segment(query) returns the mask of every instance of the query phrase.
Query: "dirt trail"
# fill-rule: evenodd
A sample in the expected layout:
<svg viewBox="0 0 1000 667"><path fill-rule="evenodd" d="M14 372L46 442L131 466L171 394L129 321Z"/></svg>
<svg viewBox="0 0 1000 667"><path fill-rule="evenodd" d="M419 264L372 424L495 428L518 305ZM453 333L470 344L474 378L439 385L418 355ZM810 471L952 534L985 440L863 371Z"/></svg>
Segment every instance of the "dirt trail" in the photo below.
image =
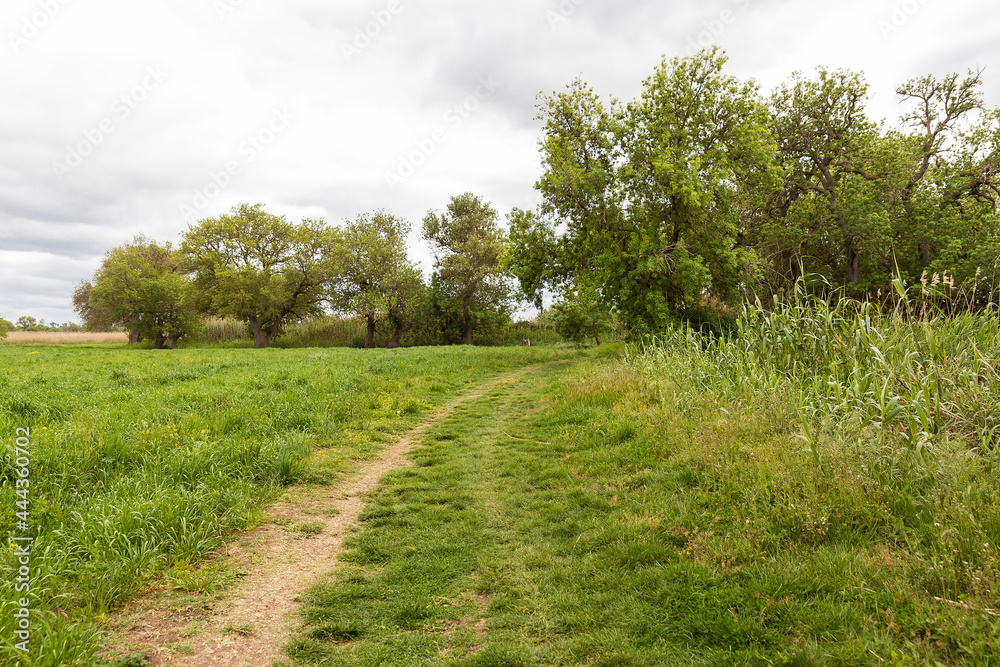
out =
<svg viewBox="0 0 1000 667"><path fill-rule="evenodd" d="M400 441L384 449L377 460L364 464L352 475L329 487L293 487L284 497L293 499L275 503L266 514L268 521L229 547L229 556L245 560L246 577L226 591L224 599L211 607L179 609L175 606L156 605L132 618L124 632L127 651L141 651L150 657L150 664L207 667L267 666L283 655L281 650L299 621L295 613L300 603L299 596L333 569L346 534L357 524L364 497L387 472L409 464L407 455L427 430L457 407L476 400L498 386L512 382L535 367L509 373L484 384L446 404L429 419L407 433ZM273 521L323 522L322 532L306 538L277 524Z"/></svg>

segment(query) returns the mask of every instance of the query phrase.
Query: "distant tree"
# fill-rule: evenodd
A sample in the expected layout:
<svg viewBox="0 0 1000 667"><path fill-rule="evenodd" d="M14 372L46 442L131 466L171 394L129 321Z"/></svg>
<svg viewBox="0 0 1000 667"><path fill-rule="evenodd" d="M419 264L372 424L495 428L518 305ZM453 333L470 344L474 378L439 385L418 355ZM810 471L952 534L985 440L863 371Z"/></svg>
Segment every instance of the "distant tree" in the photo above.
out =
<svg viewBox="0 0 1000 667"><path fill-rule="evenodd" d="M25 331L39 326L39 322L36 318L22 315L17 320L15 325L18 330Z"/></svg>
<svg viewBox="0 0 1000 667"><path fill-rule="evenodd" d="M509 317L511 293L503 268L507 245L506 235L499 225L497 212L477 196L467 193L453 197L443 213L429 212L423 220L423 238L430 242L435 259L440 309L461 323L463 344L472 345L473 333L479 324L493 319Z"/></svg>
<svg viewBox="0 0 1000 667"><path fill-rule="evenodd" d="M601 345L601 337L612 333L616 327L616 320L613 314L601 299L594 287L585 285L571 288L563 292L561 300L556 302L552 308L552 317L556 331L562 337L579 345L592 338L597 346Z"/></svg>
<svg viewBox="0 0 1000 667"><path fill-rule="evenodd" d="M339 244L338 236L321 220L305 220L296 225L265 211L262 204L240 204L228 214L202 220L185 233L182 247L188 267L194 272L200 310L211 315L241 319L248 322L258 348L267 348L289 319L300 320L322 312L321 303L326 298L333 275Z"/></svg>
<svg viewBox="0 0 1000 667"><path fill-rule="evenodd" d="M373 348L377 324L387 320L394 327L389 347L397 347L409 313L413 312L422 283L418 269L411 264L407 256L406 239L411 225L404 220L380 211L371 215L360 216L343 230L341 254L336 266L336 279L331 283L330 300L336 310L356 315L366 321L365 348Z"/></svg>
<svg viewBox="0 0 1000 667"><path fill-rule="evenodd" d="M143 339L151 340L155 348L175 347L179 339L191 332L197 320L194 305L194 294L184 274L181 255L168 244L162 244L138 235L131 241L108 251L100 267L90 282L80 284L73 297L78 313L91 325L106 324L127 327L131 344Z"/></svg>

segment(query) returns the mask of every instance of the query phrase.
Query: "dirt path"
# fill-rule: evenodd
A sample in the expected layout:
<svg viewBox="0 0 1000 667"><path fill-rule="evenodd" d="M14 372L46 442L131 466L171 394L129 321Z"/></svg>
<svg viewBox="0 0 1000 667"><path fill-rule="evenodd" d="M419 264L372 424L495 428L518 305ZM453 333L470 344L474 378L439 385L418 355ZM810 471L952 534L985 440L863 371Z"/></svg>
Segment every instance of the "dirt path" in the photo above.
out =
<svg viewBox="0 0 1000 667"><path fill-rule="evenodd" d="M401 440L383 450L377 460L363 465L353 476L328 487L294 487L284 497L293 499L278 502L267 511L267 522L228 548L230 557L244 560L246 577L226 591L225 597L214 605L200 606L155 605L129 618L124 634L127 649L149 655L150 665L176 665L232 667L265 666L284 656L281 651L298 620L295 613L300 603L299 595L332 571L346 535L357 524L365 494L373 489L385 473L409 464L408 453L429 428L459 406L474 401L501 384L513 382L532 368L527 368L496 378L451 401L426 421L407 433ZM274 522L322 522L322 531L307 538Z"/></svg>

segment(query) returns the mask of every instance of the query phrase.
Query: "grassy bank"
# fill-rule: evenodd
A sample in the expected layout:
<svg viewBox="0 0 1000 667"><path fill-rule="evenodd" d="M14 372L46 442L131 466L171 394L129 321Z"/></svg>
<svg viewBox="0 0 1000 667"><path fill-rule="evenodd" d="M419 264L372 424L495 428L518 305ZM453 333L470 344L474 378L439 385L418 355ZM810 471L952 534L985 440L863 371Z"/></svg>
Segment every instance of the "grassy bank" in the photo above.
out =
<svg viewBox="0 0 1000 667"><path fill-rule="evenodd" d="M0 430L7 444L0 455L0 529L9 539L1 553L0 663L7 665L92 665L106 614L150 585L160 585L167 570L184 571L220 546L226 533L255 524L261 505L283 486L302 478L323 484L351 467L355 461L373 456L381 444L466 387L501 371L574 353L565 349L465 349L451 348L396 350L238 350L196 349L167 352L104 348L12 347L0 349ZM30 562L30 651L27 656L15 649L18 601L25 593L17 591L18 554L13 537L35 538ZM17 428L29 431L28 464L16 460ZM18 526L18 500L28 507L27 529ZM28 485L16 485L26 468Z"/></svg>

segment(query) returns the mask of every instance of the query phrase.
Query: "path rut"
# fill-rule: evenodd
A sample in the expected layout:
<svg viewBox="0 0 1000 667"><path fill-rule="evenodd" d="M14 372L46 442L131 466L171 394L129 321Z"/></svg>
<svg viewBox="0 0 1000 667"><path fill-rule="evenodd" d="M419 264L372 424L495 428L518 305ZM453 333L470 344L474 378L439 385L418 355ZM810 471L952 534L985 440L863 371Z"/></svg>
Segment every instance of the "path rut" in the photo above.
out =
<svg viewBox="0 0 1000 667"><path fill-rule="evenodd" d="M230 557L248 559L245 578L231 587L222 601L210 608L182 610L153 605L124 630L127 650L143 652L152 664L200 667L261 667L283 657L282 649L298 623L296 613L303 593L333 570L347 534L357 523L364 504L363 496L375 488L382 475L411 463L407 456L427 430L461 405L475 401L493 389L516 380L535 367L529 367L495 378L452 400L394 444L387 446L375 461L367 463L339 483L326 487L294 487L284 496L290 499L273 504L266 513L268 522L245 535L239 544L229 545ZM322 521L321 533L306 539L273 521Z"/></svg>

